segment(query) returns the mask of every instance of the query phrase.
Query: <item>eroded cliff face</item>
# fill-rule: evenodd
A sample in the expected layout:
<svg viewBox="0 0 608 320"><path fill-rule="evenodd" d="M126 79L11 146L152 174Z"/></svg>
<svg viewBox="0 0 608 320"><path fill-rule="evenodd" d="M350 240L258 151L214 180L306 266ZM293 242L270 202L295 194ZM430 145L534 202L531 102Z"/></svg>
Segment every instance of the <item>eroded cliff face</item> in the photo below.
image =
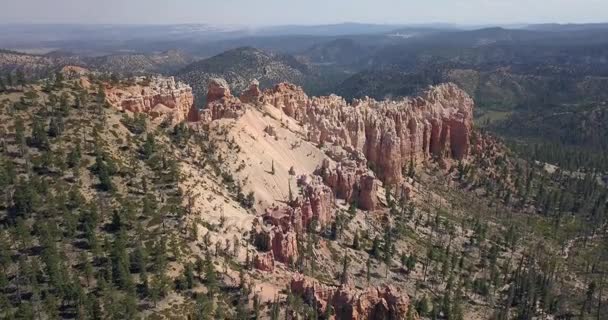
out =
<svg viewBox="0 0 608 320"><path fill-rule="evenodd" d="M400 291L393 286L371 287L366 290L361 290L355 289L351 286L345 285L338 287L321 284L314 280L301 275L295 275L290 284L290 288L292 292L302 297L309 304L317 307L319 313L323 314L328 306L331 305L335 313L336 319L350 319L354 320L373 319L406 319L409 311L412 318L417 319L418 317L415 311L410 310L410 301L408 295Z"/></svg>
<svg viewBox="0 0 608 320"><path fill-rule="evenodd" d="M383 182L391 184L398 182L404 169L410 162L419 163L433 158L444 161L452 159L461 160L467 157L469 153L472 128L473 109L474 101L454 84L445 84L433 87L416 98L409 98L397 101L378 101L368 98L347 103L343 98L336 96L309 98L299 86L283 83L263 92L259 100L280 109L287 115L304 124L307 130L307 137L310 141L323 145L330 144L340 146L347 150L362 152L368 165Z"/></svg>
<svg viewBox="0 0 608 320"><path fill-rule="evenodd" d="M290 200L287 204L266 209L262 217L262 222L255 225L252 231L253 243L262 253L256 256L254 261L260 261L253 264L263 271L273 264L266 262L270 258L285 263L295 263L299 254L298 249L297 236L302 234L311 228L319 228L327 226L335 220L334 211L334 196L332 190L324 184L320 177L303 175L298 178L298 184L303 193Z"/></svg>
<svg viewBox="0 0 608 320"><path fill-rule="evenodd" d="M346 205L353 204L372 213L381 208L382 187L390 184L395 186L401 196L408 197L412 194L411 184L403 177L409 166L436 160L447 167L453 161L465 160L477 147L471 147L473 102L469 96L454 85L448 84L431 88L419 97L394 101L356 100L351 104L336 96L310 98L297 86L284 83L263 91L255 80L239 98L233 96L225 83L218 80L211 83L208 95L208 106L197 116L201 121L192 125L203 130L218 128L218 140L234 141L241 148L263 148L256 151L256 157L237 157L235 163L256 160L250 165L260 167L272 165L272 171L250 171L246 174L267 174L274 178L254 184L263 191L279 189L274 169L276 163L289 191L275 192L268 205L261 208L249 234L257 251L252 258L253 266L260 271L274 272L277 262L292 266L302 254L300 240L313 228L320 230L335 223L336 213ZM292 291L323 312L329 304L335 309L337 319L404 319L409 309L409 297L392 287L372 288L359 290L347 285L339 287L327 286L296 274L291 284ZM310 166L308 162L288 171L294 178L297 171L297 189L293 188L287 170L297 159L310 157L315 151L320 154ZM286 136L290 137L290 148L273 146L287 140ZM298 150L304 142L307 153ZM338 206L336 198L346 201Z"/></svg>
<svg viewBox="0 0 608 320"><path fill-rule="evenodd" d="M326 97L308 97L301 88L292 84L282 83L262 92L255 80L237 101L224 89L215 88L222 83L218 82L210 88L210 96L218 97L217 92L228 93L222 104L212 103L206 112L213 115L210 119L239 117L244 111L244 105L271 106L282 111L285 115L299 122L304 128L304 138L320 146L342 150L331 157L337 164L323 163L315 173L323 178L325 183L334 191L336 198L343 199L365 210L375 210L377 202L378 179L385 184L399 184L409 166L436 159L443 166L449 166L453 160L459 161L465 159L471 153L473 101L466 93L453 84L446 84L432 87L416 98L408 98L397 101L378 101L371 99L354 100L351 105L342 98L334 95Z"/></svg>
<svg viewBox="0 0 608 320"><path fill-rule="evenodd" d="M152 119L163 118L168 118L174 123L182 122L187 120L192 121L199 121L198 113L194 106L194 100L191 87L183 83L175 81L173 77L154 77L148 80L141 77L135 79L135 84L125 86L121 85L114 86L110 85L105 86L106 101L111 105L119 109L135 113L144 113L149 115Z"/></svg>

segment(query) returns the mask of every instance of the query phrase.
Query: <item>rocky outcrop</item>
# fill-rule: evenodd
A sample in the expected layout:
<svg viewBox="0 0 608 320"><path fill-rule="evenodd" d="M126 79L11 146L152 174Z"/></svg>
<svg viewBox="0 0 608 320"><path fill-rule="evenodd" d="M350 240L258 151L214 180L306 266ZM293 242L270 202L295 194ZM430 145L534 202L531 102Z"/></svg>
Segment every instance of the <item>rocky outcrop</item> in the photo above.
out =
<svg viewBox="0 0 608 320"><path fill-rule="evenodd" d="M274 258L272 252L260 252L262 253L258 253L254 256L253 263L254 268L255 268L262 271L271 272L274 270Z"/></svg>
<svg viewBox="0 0 608 320"><path fill-rule="evenodd" d="M214 120L225 119L237 119L244 114L246 106L237 98L229 96L213 102L208 104L206 108L200 113L199 118L205 122L209 122Z"/></svg>
<svg viewBox="0 0 608 320"><path fill-rule="evenodd" d="M260 90L259 85L259 81L255 80L253 80L249 86L248 89L243 92L239 98L243 103L256 104L259 102L259 99L262 93Z"/></svg>
<svg viewBox="0 0 608 320"><path fill-rule="evenodd" d="M373 173L366 167L364 159L345 159L340 162L334 167L330 167L330 162L326 160L322 165L315 173L324 179L323 180L333 191L337 198L346 200L347 203L353 203L363 210L374 210L377 205L378 182L375 178Z"/></svg>
<svg viewBox="0 0 608 320"><path fill-rule="evenodd" d="M214 78L209 80L208 90L207 94L207 98L206 100L208 105L214 102L223 98L227 98L232 97L228 83L223 79Z"/></svg>
<svg viewBox="0 0 608 320"><path fill-rule="evenodd" d="M301 210L302 214L302 225L304 228L308 228L313 220L317 222L319 227L326 226L334 220L333 206L335 201L332 190L328 186L324 184L320 177L316 176L309 176L303 175L298 180L298 184L302 191L302 196L297 198L293 206Z"/></svg>
<svg viewBox="0 0 608 320"><path fill-rule="evenodd" d="M264 255L259 257L259 264L254 262L254 266L259 269L268 271L270 265L274 266L274 260L285 263L294 263L298 257L297 234L294 229L289 225L286 230L283 227L270 225L265 225L257 223L252 230L252 241L260 253L257 255ZM272 263L268 262L267 259L272 259Z"/></svg>
<svg viewBox="0 0 608 320"><path fill-rule="evenodd" d="M273 258L280 262L287 263L292 263L296 261L298 256L297 235L301 234L314 225L311 222L316 221L315 227L319 228L328 225L334 220L333 205L335 200L331 189L323 183L319 176L301 176L297 180L303 194L293 199L287 206L278 206L266 209L262 217L262 223L256 223L252 232L254 244L260 252L271 252ZM261 263L262 268L266 268L267 263Z"/></svg>
<svg viewBox="0 0 608 320"><path fill-rule="evenodd" d="M473 100L462 90L453 84L445 84L432 87L418 97L402 99L398 101L378 101L368 98L354 100L352 104L347 103L344 99L335 95L309 98L300 87L292 84L282 83L260 93L258 84L254 81L248 90L238 99L232 97L225 81L213 80L209 87L208 97L209 105L200 118L207 121L223 118L237 118L244 113L245 104L261 103L274 106L303 125L308 140L316 144L338 146L366 160L365 165L373 170L376 176L386 184L398 184L402 179L402 173L412 162L416 164L431 159L438 159L442 165L449 165L451 160L464 160L472 149L470 145L472 134ZM375 187L371 177L362 178L363 173L355 173L357 183L349 181L348 185L330 185L340 193L339 197L348 199L353 190L352 186L357 185L372 192ZM374 197L365 197L360 205L370 208L374 207ZM344 164L346 168L353 164Z"/></svg>
<svg viewBox="0 0 608 320"><path fill-rule="evenodd" d="M299 275L295 275L290 284L290 288L293 293L302 297L309 305L316 306L320 314L324 313L328 305L331 305L334 310L336 319L351 319L355 320L372 319L406 319L408 312L416 319L419 318L414 310L409 311L410 305L410 301L408 296L392 286L388 286L358 290L348 286L335 287L319 283L315 280Z"/></svg>
<svg viewBox="0 0 608 320"><path fill-rule="evenodd" d="M467 157L469 153L472 128L473 100L463 91L453 84L445 84L430 88L419 97L403 99L399 101L378 101L367 98L348 104L343 98L336 96L309 98L299 86L283 83L264 91L260 101L280 109L287 115L302 123L308 131L308 140L321 145L331 144L337 145L349 150L361 152L377 176L386 183L392 184L400 181L403 169L412 161L416 163L433 158L447 160L452 159L461 160Z"/></svg>
<svg viewBox="0 0 608 320"><path fill-rule="evenodd" d="M309 98L300 87L283 82L260 93L259 84L254 81L239 99L232 97L225 81L215 80L209 85L208 99L210 103L200 118L207 121L225 118L237 118L244 114L247 104L265 104L276 108L297 121L304 127L303 133L308 140L326 148L338 148L349 155L338 158L330 156L338 164L330 169L327 162L316 172L333 191L336 197L358 205L361 209L372 210L377 206L378 177L386 185L400 184L403 180L403 173L410 165L434 159L443 166L451 166L451 160L464 160L476 146L471 147L472 131L473 100L454 84L444 84L430 88L419 97L402 99L398 101L378 101L366 98L348 103L342 98L335 95ZM326 214L313 213L323 220ZM302 213L305 220L309 213L305 209Z"/></svg>
<svg viewBox="0 0 608 320"><path fill-rule="evenodd" d="M189 115L189 119L197 119L205 124L215 120L224 119L237 119L244 114L246 107L242 101L231 94L229 87L225 80L221 79L211 79L209 85L207 95L207 105L200 113L197 111Z"/></svg>
<svg viewBox="0 0 608 320"><path fill-rule="evenodd" d="M192 90L189 86L180 82L175 82L174 77L154 77L150 79L140 77L135 79L135 84L126 86L118 85L114 86L109 84L105 86L106 101L111 105L119 109L135 113L145 113L149 115L153 118L166 117L171 119L173 123L181 122L188 119L192 109L194 108Z"/></svg>
<svg viewBox="0 0 608 320"><path fill-rule="evenodd" d="M68 79L76 79L87 75L90 74L90 70L87 69L79 66L75 66L69 65L62 68L61 68L60 72L62 76Z"/></svg>

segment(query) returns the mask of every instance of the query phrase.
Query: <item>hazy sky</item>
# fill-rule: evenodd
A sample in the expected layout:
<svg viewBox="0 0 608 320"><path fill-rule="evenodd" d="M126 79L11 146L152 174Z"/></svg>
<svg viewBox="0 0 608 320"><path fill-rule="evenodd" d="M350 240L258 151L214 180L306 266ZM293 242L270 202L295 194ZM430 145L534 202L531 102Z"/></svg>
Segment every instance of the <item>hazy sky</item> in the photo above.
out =
<svg viewBox="0 0 608 320"><path fill-rule="evenodd" d="M205 23L231 25L317 24L347 22L397 23L409 24L441 22L462 24L556 22L599 22L608 21L608 0L166 0L165 0L0 0L0 23L109 23L142 24Z"/></svg>

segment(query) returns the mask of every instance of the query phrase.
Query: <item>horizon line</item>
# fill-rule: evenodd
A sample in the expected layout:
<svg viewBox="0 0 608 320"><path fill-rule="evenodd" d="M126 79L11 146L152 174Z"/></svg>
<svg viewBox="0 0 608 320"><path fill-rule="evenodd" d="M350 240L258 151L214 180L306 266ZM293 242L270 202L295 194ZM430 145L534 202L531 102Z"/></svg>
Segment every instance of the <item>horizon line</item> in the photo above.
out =
<svg viewBox="0 0 608 320"><path fill-rule="evenodd" d="M172 23L117 23L107 22L109 23L65 22L0 22L0 25L29 26L43 26L47 25L64 26L205 26L228 27L255 28L288 27L309 27L328 26L349 25L390 26L404 27L413 26L431 26L435 25L458 26L468 27L489 26L523 26L546 25L560 25L564 26L573 25L597 25L608 24L608 20L604 21L586 22L515 22L501 23L491 22L469 23L447 22L431 22L409 23L388 23L366 22L349 21L325 23L313 23L309 24L305 23L277 24L262 25L246 24L220 24L200 22Z"/></svg>

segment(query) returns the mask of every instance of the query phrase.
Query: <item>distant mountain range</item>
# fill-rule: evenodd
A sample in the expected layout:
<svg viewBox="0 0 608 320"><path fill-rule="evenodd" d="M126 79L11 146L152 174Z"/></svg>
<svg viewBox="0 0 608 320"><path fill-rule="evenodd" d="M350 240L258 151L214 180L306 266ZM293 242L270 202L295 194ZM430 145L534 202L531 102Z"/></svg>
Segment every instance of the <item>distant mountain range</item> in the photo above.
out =
<svg viewBox="0 0 608 320"><path fill-rule="evenodd" d="M41 78L65 66L70 65L78 66L104 72L128 74L165 73L172 73L194 61L192 57L180 51L176 50L148 54L136 53L111 54L109 55L92 57L86 56L79 56L69 52L58 51L54 51L44 55L27 54L23 53L5 50L0 50L0 74L14 73L18 70L22 71L29 78Z"/></svg>

